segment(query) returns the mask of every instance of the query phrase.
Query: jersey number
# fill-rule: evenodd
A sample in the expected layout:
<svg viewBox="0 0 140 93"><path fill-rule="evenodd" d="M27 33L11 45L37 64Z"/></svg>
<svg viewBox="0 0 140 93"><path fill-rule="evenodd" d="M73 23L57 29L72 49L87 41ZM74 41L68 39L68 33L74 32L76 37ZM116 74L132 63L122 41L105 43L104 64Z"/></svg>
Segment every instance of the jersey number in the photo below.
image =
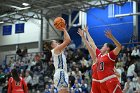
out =
<svg viewBox="0 0 140 93"><path fill-rule="evenodd" d="M20 86L20 82L16 82L16 86Z"/></svg>
<svg viewBox="0 0 140 93"><path fill-rule="evenodd" d="M99 65L99 70L103 71L104 69L104 62L101 62Z"/></svg>

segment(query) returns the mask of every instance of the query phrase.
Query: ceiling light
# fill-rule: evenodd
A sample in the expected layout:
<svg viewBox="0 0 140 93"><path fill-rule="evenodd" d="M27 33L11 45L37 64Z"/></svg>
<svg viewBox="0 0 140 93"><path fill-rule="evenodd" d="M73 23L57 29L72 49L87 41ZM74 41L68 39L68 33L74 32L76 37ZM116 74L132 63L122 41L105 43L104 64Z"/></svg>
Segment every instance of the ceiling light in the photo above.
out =
<svg viewBox="0 0 140 93"><path fill-rule="evenodd" d="M27 3L22 3L23 6L29 6L29 4Z"/></svg>

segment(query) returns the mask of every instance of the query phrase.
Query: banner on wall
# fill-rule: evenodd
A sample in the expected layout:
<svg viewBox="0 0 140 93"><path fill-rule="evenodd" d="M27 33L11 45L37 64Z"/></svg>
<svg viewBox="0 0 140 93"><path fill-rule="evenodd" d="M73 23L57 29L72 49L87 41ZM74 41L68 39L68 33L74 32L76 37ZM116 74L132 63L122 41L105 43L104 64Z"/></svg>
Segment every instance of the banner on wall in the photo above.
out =
<svg viewBox="0 0 140 93"><path fill-rule="evenodd" d="M11 35L12 31L12 25L7 25L3 26L3 35Z"/></svg>
<svg viewBox="0 0 140 93"><path fill-rule="evenodd" d="M15 33L24 33L24 23L18 23L20 24L16 24L15 27Z"/></svg>

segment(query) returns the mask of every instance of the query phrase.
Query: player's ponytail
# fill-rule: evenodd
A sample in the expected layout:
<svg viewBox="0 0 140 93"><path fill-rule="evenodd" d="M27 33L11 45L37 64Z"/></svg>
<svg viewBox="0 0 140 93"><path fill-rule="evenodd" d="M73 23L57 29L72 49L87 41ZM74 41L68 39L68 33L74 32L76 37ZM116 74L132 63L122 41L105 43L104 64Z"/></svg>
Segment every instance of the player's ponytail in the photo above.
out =
<svg viewBox="0 0 140 93"><path fill-rule="evenodd" d="M46 56L46 62L49 62L52 56L51 48L52 50L50 42L45 42L44 45L44 53Z"/></svg>
<svg viewBox="0 0 140 93"><path fill-rule="evenodd" d="M14 69L11 71L13 79L18 82L20 81L20 78L17 70L15 69Z"/></svg>

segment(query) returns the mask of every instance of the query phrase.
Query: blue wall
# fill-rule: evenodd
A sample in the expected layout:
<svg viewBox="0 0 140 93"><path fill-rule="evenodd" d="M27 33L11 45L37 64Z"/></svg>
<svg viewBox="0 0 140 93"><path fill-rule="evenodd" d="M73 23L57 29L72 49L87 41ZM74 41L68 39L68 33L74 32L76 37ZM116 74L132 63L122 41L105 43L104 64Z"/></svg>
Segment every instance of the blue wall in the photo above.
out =
<svg viewBox="0 0 140 93"><path fill-rule="evenodd" d="M105 37L104 32L108 28L112 30L113 35L122 43L128 43L130 40L132 36L133 30L133 17L131 16L129 16L121 18L108 18L108 7L105 7L105 9L93 8L88 10L87 15L87 22L89 30L90 33L96 44L97 45L102 45L106 42L111 42L111 40L109 40L109 39ZM134 4L127 3L123 6L122 6L121 10L121 14L129 13L133 11L133 7L132 5ZM117 12L116 13L117 15ZM114 25L111 25L112 24Z"/></svg>
<svg viewBox="0 0 140 93"><path fill-rule="evenodd" d="M129 16L121 18L109 18L108 15L108 7L105 7L105 9L95 8L89 9L87 12L87 22L89 30L90 33L96 44L97 45L102 45L106 42L112 42L112 41L105 37L104 33L105 29L109 29L108 28L112 30L113 35L122 43L128 43L130 40L132 36L133 30L133 17L131 16ZM72 39L76 44L77 48L81 43L81 39L79 35L77 33L78 27L72 27L69 32L70 35ZM132 13L133 9L133 4L131 3L127 3L121 7L121 14ZM68 15L63 14L62 16L66 21L67 25L68 23ZM117 14L119 13L118 10L119 9L117 5L115 7L115 14ZM72 14L72 19L76 16L77 12L78 11L74 11ZM77 23L80 21L78 20L77 19L75 23ZM140 8L139 9L140 11Z"/></svg>
<svg viewBox="0 0 140 93"><path fill-rule="evenodd" d="M80 46L81 45L81 41L82 41L81 37L77 34L78 28L81 28L81 26L77 26L79 27L73 27L69 30L69 34L71 38L76 45L76 47Z"/></svg>

